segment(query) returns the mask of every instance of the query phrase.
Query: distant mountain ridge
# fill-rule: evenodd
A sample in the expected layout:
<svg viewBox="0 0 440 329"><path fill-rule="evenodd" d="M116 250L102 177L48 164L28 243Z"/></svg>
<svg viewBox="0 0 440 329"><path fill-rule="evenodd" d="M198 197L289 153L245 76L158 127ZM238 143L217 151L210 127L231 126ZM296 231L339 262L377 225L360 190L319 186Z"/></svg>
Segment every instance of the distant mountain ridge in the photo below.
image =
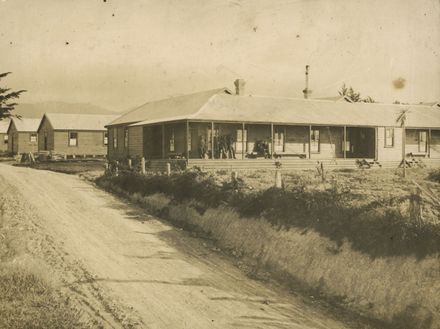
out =
<svg viewBox="0 0 440 329"><path fill-rule="evenodd" d="M40 103L21 103L15 107L11 114L19 115L23 117L34 118L40 118L46 113L59 113L82 114L96 114L117 115L118 113L102 108L102 107L87 103L76 103L54 102L44 102Z"/></svg>

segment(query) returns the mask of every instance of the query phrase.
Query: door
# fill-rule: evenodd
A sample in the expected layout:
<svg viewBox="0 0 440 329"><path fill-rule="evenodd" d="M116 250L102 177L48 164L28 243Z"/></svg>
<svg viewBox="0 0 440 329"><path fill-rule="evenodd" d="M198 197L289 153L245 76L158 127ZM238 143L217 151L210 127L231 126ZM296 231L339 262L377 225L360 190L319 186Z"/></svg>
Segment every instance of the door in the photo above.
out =
<svg viewBox="0 0 440 329"><path fill-rule="evenodd" d="M421 153L426 153L427 151L427 132L425 131L419 131L418 134L418 151Z"/></svg>
<svg viewBox="0 0 440 329"><path fill-rule="evenodd" d="M274 152L277 153L283 153L285 150L285 128L283 127L275 127L274 134L273 139L274 137L274 143L273 141L274 147Z"/></svg>

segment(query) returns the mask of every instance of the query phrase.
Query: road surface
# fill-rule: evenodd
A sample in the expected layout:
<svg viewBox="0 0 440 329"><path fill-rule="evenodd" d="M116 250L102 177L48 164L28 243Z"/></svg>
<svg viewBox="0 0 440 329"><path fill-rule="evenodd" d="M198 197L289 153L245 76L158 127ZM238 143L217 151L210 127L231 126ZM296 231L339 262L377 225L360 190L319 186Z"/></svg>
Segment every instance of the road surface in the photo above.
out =
<svg viewBox="0 0 440 329"><path fill-rule="evenodd" d="M65 286L89 313L99 317L105 328L189 328L193 329L222 328L265 328L340 329L348 327L302 303L299 299L247 277L234 265L229 258L214 250L200 238L170 226L82 180L76 176L0 164L0 184L7 188L31 210L33 221L39 232L44 232L52 248L47 257L52 257L53 268L60 272Z"/></svg>

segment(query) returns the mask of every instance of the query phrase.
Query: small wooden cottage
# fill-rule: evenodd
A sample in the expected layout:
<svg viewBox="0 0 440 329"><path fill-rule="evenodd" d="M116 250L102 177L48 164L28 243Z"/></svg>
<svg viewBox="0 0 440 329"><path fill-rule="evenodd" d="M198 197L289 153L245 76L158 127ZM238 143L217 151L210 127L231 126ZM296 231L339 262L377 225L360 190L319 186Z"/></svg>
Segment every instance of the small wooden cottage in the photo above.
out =
<svg viewBox="0 0 440 329"><path fill-rule="evenodd" d="M440 109L436 106L408 105L395 105L372 103L351 103L343 101L300 99L243 95L243 81L236 80L236 94L225 88L171 98L147 103L123 115L108 125L109 137L108 153L111 160L141 157L151 161L186 159L188 166L228 168L251 168L253 163L268 161L273 165L274 159L293 166L295 162L315 164L317 160L342 164L353 164L360 159L398 165L404 153L409 158L440 159ZM398 117L406 110L406 129L402 127Z"/></svg>
<svg viewBox="0 0 440 329"><path fill-rule="evenodd" d="M0 121L0 154L9 152L8 151L8 136L7 132L9 125L10 121L9 119L5 119Z"/></svg>
<svg viewBox="0 0 440 329"><path fill-rule="evenodd" d="M38 147L39 151L49 151L54 154L74 156L72 155L85 155L102 156L107 154L108 137L105 125L117 118L117 115L87 114L45 113L38 127Z"/></svg>
<svg viewBox="0 0 440 329"><path fill-rule="evenodd" d="M20 154L32 152L33 153L38 151L38 140L37 129L41 119L29 118L19 118L13 117L9 124L7 133L8 135L8 153L15 155Z"/></svg>

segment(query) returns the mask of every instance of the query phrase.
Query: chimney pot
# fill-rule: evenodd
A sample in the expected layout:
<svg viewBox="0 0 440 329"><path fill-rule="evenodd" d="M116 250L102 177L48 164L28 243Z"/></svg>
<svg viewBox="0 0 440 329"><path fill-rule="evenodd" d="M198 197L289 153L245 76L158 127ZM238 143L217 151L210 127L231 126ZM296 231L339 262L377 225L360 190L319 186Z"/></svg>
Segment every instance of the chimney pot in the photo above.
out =
<svg viewBox="0 0 440 329"><path fill-rule="evenodd" d="M305 100L306 98L307 100L309 96L312 92L309 88L309 65L306 65L305 68L305 89L303 91Z"/></svg>
<svg viewBox="0 0 440 329"><path fill-rule="evenodd" d="M244 95L245 85L246 83L244 79L236 79L234 82L234 83L236 90L236 95Z"/></svg>

